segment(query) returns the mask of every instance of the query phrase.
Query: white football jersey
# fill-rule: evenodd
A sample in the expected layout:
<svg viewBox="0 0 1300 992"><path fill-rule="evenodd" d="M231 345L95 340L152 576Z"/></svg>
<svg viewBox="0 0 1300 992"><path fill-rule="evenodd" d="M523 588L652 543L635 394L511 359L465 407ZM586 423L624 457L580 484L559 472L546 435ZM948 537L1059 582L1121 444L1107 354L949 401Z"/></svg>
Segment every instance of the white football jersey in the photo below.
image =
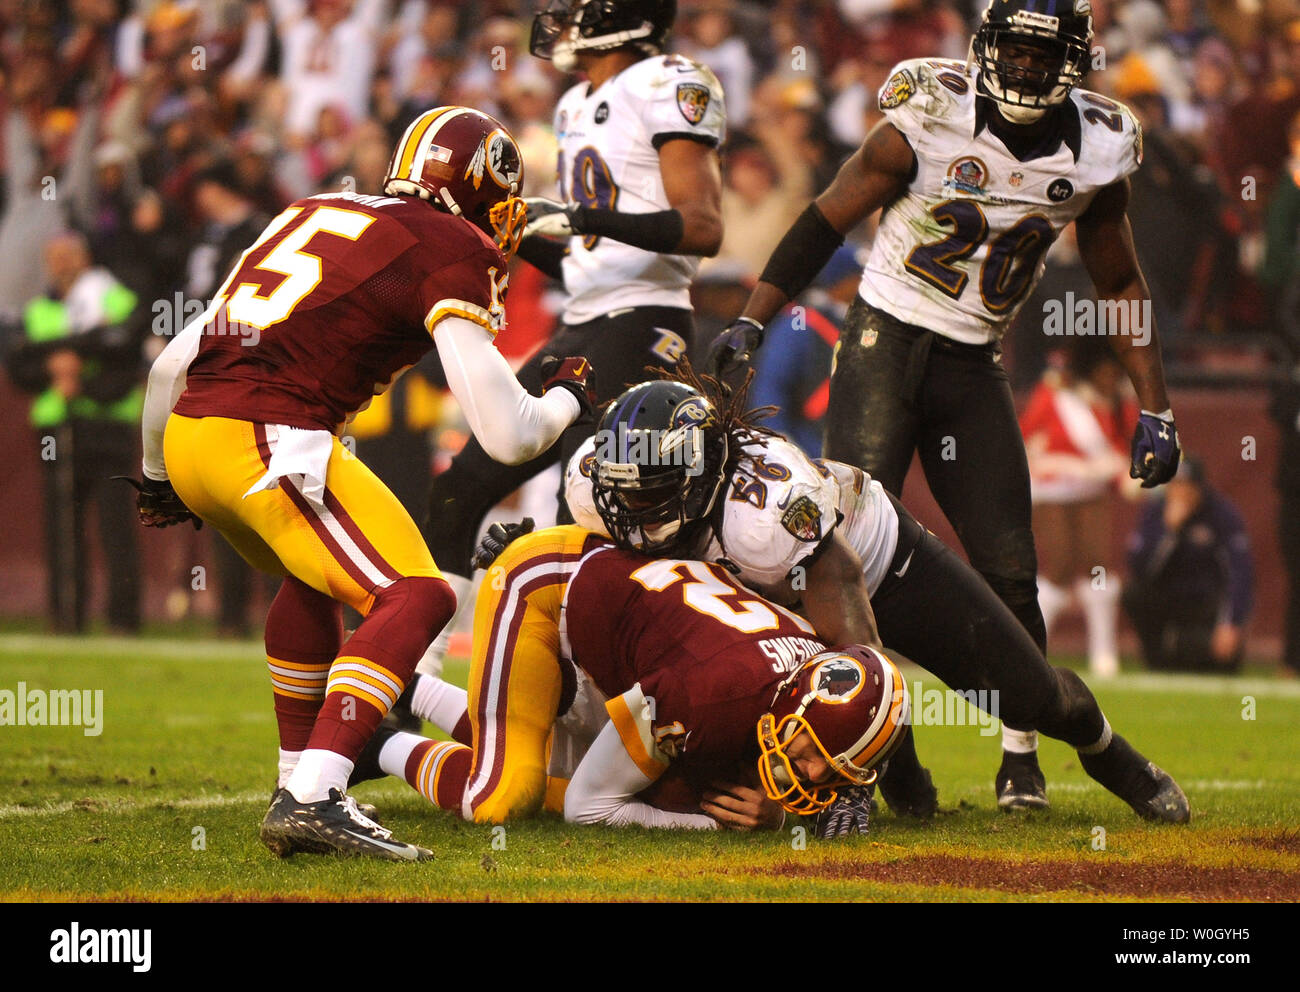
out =
<svg viewBox="0 0 1300 992"><path fill-rule="evenodd" d="M1060 142L1050 154L1021 161L988 128L982 115L998 113L990 101L976 99L978 68L958 61L917 59L900 63L879 93L879 105L888 120L906 137L916 156L917 172L904 195L884 210L859 290L865 302L902 320L968 344L984 344L999 339L1042 274L1047 250L1063 228L1085 211L1098 191L1134 172L1143 158L1140 126L1126 106L1086 90L1072 89L1063 108Z"/></svg>
<svg viewBox="0 0 1300 992"><path fill-rule="evenodd" d="M737 469L728 480L718 498L724 502L721 539L711 530L702 558L709 561L726 560L737 568L737 577L752 589L779 602L789 602L793 569L803 564L838 524L842 536L860 557L869 594L874 594L884 578L898 541L898 515L882 486L859 469L831 460L810 460L799 447L781 437L765 437L748 445ZM595 506L591 488L595 445L594 437L575 453L566 470L566 500L578 526L609 536Z"/></svg>
<svg viewBox="0 0 1300 992"><path fill-rule="evenodd" d="M661 180L658 151L666 141L684 138L717 147L725 137L725 108L721 86L710 69L678 55L645 58L608 80L593 92L585 81L567 90L555 109L555 131L558 143L557 184L561 201L627 213L651 213L671 209ZM628 307L661 306L690 309L689 286L699 266L699 257L658 254L598 236L573 236L562 267L567 298L563 318L573 325Z"/></svg>

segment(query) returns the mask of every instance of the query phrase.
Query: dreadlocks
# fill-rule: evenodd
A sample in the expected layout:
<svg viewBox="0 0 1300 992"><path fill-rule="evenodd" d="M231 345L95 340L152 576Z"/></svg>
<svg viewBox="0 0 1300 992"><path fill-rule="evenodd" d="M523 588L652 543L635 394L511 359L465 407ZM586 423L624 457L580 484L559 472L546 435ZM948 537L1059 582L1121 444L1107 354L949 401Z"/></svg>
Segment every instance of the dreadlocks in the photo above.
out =
<svg viewBox="0 0 1300 992"><path fill-rule="evenodd" d="M752 368L748 369L742 382L734 390L713 376L698 372L687 358L683 357L674 368L653 367L652 371L660 378L685 383L709 400L717 411L724 431L728 437L728 458L721 471L729 478L745 453L745 448L767 437L780 436L775 431L760 425L759 421L769 418L778 412L778 408L772 405L747 409L748 395L755 373Z"/></svg>

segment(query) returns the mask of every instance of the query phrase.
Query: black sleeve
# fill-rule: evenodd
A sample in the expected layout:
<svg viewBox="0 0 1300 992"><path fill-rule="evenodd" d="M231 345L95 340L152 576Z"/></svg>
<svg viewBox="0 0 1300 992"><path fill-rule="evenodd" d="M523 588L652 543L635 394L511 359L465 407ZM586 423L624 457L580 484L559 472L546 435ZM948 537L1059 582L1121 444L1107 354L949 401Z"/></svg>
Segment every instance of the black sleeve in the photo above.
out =
<svg viewBox="0 0 1300 992"><path fill-rule="evenodd" d="M831 226L815 203L811 203L791 227L773 252L759 279L775 286L790 299L795 299L813 280L844 241L844 237Z"/></svg>
<svg viewBox="0 0 1300 992"><path fill-rule="evenodd" d="M520 243L517 253L520 257L553 279L563 282L563 271L562 264L567 250L565 244L540 236L531 236Z"/></svg>

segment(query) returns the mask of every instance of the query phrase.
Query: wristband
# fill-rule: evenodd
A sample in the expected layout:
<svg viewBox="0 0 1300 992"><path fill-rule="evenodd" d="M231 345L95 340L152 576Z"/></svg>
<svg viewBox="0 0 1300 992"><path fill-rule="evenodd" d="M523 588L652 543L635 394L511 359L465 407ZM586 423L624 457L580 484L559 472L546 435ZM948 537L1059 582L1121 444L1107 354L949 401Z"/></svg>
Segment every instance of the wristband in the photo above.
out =
<svg viewBox="0 0 1300 992"><path fill-rule="evenodd" d="M630 213L578 206L572 210L571 222L575 232L585 235L607 236L616 241L649 251L662 254L671 254L679 247L684 234L684 223L681 213L675 209L646 213Z"/></svg>
<svg viewBox="0 0 1300 992"><path fill-rule="evenodd" d="M759 280L779 288L789 299L794 299L812 282L843 242L845 237L834 229L814 202L810 204L791 227L773 252Z"/></svg>

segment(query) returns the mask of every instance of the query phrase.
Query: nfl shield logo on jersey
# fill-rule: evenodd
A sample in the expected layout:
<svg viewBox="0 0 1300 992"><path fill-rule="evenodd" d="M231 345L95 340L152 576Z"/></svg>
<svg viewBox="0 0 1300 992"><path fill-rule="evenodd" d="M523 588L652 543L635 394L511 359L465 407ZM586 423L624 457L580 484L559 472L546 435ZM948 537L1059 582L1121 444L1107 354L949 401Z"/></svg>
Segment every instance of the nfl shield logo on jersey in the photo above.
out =
<svg viewBox="0 0 1300 992"><path fill-rule="evenodd" d="M701 84L684 82L678 84L676 92L678 107L684 118L692 125L699 124L704 118L710 99L710 95L707 87Z"/></svg>

